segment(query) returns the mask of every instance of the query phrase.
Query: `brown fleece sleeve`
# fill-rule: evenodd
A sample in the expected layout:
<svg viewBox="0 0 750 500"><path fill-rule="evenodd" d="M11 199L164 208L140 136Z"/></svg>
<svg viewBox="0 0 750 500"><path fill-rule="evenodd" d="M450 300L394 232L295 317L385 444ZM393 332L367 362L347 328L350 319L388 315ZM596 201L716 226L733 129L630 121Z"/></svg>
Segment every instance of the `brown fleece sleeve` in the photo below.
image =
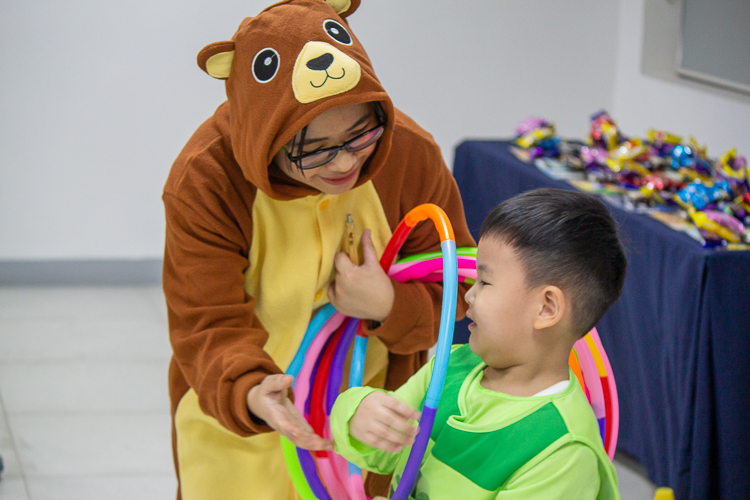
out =
<svg viewBox="0 0 750 500"><path fill-rule="evenodd" d="M404 115L399 115L389 162L394 161L385 172L381 171L374 181L383 201L384 210L393 228L414 207L423 203L434 203L445 211L454 229L457 247L476 245L468 230L458 188L452 175L443 160L439 149L430 136ZM425 350L434 345L437 340L440 320L443 288L441 283L423 283L414 281L405 283L393 282L395 294L393 307L390 314L382 324L374 328L370 325L364 329L366 334L379 336L392 354L410 354ZM440 238L432 222L428 220L420 223L413 229L402 248L400 257L440 250ZM456 319L463 319L467 307L464 298L468 286L459 284Z"/></svg>
<svg viewBox="0 0 750 500"><path fill-rule="evenodd" d="M201 409L231 431L243 436L272 430L252 418L246 404L246 397L250 389L268 375L282 372L262 348L269 336L254 315L254 300L244 292L244 272L248 265L248 242L244 234L251 234L224 211L206 207L200 202L189 205L168 192L163 195L167 222L163 282L168 309L170 336L176 362L187 383L197 393Z"/></svg>

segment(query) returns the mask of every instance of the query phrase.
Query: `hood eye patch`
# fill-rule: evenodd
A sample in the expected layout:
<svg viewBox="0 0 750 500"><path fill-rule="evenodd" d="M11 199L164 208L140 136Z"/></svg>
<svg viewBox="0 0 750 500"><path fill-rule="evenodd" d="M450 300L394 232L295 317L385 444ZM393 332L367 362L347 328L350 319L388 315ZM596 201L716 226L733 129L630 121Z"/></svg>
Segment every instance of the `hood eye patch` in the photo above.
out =
<svg viewBox="0 0 750 500"><path fill-rule="evenodd" d="M279 67L280 60L278 52L274 49L269 47L260 50L254 57L252 65L252 70L254 78L260 83L266 83L273 79L277 72Z"/></svg>
<svg viewBox="0 0 750 500"><path fill-rule="evenodd" d="M348 32L341 24L334 20L329 19L323 22L323 27L327 34L336 41L344 45L352 45L352 38Z"/></svg>

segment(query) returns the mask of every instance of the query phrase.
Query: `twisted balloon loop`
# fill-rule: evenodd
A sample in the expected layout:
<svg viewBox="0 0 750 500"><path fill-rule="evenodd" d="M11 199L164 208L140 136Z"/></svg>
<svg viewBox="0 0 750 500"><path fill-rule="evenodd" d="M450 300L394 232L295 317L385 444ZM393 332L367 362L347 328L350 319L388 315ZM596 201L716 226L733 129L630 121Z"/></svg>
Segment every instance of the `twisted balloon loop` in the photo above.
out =
<svg viewBox="0 0 750 500"><path fill-rule="evenodd" d="M426 449L442 391L452 343L457 301L457 286L459 282L473 283L476 279L476 248L456 248L452 226L444 211L434 204L423 204L412 209L397 226L380 260L381 266L388 275L397 281L443 282L442 308L438 341L433 369L419 425L420 430L412 447L400 481L393 496L393 500L405 500L411 491ZM295 405L318 434L325 438L331 438L329 416L344 377L344 366L348 351L353 348L348 387L362 386L367 339L363 334L360 319L344 316L327 303L313 319L287 372L295 377L294 387ZM341 499L366 500L361 470L332 451L311 452L297 448L285 438L281 437L283 455L290 475L300 497L304 500L324 500ZM576 343L570 358L571 367L585 391L597 417L605 448L612 459L616 447L619 410L616 390L609 362L595 330ZM441 251L410 256L395 263L395 258L413 228L426 219L432 219L441 240Z"/></svg>

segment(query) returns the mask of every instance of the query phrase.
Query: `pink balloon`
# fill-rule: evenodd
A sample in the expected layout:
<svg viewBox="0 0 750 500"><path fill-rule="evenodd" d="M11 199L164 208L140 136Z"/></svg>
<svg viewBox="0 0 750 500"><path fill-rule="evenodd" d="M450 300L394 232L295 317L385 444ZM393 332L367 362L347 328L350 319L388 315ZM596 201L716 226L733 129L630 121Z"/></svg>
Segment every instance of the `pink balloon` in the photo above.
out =
<svg viewBox="0 0 750 500"><path fill-rule="evenodd" d="M295 406L303 415L305 412L305 403L310 391L310 384L312 371L319 355L329 337L331 336L346 318L342 313L336 311L323 326L312 342L305 357L304 362L297 376L294 387L295 401Z"/></svg>
<svg viewBox="0 0 750 500"><path fill-rule="evenodd" d="M406 262L393 264L389 270L388 274L392 277L396 274L406 269L418 264L428 262L434 262L438 270L442 271L442 262L441 258L434 258L432 259ZM476 259L473 257L457 256L459 272L462 268L471 269L476 269Z"/></svg>
<svg viewBox="0 0 750 500"><path fill-rule="evenodd" d="M435 258L423 261L411 262L406 264L412 264L407 267L399 267L392 274L389 270L389 276L400 282L404 282L418 279L435 272L442 271L442 259ZM475 269L476 265L476 261L474 258L458 256L458 269ZM397 266L393 265L392 268Z"/></svg>
<svg viewBox="0 0 750 500"><path fill-rule="evenodd" d="M337 499L344 499L349 498L345 486L348 482L348 471L345 471L345 476L339 477L333 457L336 454L332 451L327 451L324 457L318 457L312 453L323 483L326 487L332 498ZM331 439L330 427L327 421L323 433L324 438Z"/></svg>
<svg viewBox="0 0 750 500"><path fill-rule="evenodd" d="M598 350L607 374L607 380L610 394L612 415L607 415L607 418L612 418L611 429L610 449L606 450L611 461L614 457L619 429L619 403L614 374L610 363L602 344L596 328L593 328L590 334Z"/></svg>
<svg viewBox="0 0 750 500"><path fill-rule="evenodd" d="M601 418L606 416L605 405L600 376L593 356L588 346L583 338L575 343L574 347L578 356L579 363L584 380L591 396L591 405L597 419Z"/></svg>
<svg viewBox="0 0 750 500"><path fill-rule="evenodd" d="M329 454L333 466L333 470L338 482L348 491L350 497L356 500L356 492L351 490L351 486L349 483L349 470L348 461L335 452L330 452ZM330 428L330 420L327 418L324 430L324 438L332 440L332 434ZM364 494L364 486L362 482L362 493ZM362 500L364 500L364 496L363 496Z"/></svg>

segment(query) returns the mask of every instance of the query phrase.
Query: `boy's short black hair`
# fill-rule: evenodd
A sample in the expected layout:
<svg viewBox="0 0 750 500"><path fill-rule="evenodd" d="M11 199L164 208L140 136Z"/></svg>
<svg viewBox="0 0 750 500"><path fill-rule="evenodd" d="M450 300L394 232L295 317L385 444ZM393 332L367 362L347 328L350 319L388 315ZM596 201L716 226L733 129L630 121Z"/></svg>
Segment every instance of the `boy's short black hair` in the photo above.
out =
<svg viewBox="0 0 750 500"><path fill-rule="evenodd" d="M527 284L531 289L546 284L557 286L572 297L572 323L579 338L591 330L621 294L627 263L624 249L618 237L615 222L604 204L594 197L577 191L546 188L529 191L510 198L499 205L487 216L481 228L480 237L495 237L513 248L525 268Z"/></svg>

